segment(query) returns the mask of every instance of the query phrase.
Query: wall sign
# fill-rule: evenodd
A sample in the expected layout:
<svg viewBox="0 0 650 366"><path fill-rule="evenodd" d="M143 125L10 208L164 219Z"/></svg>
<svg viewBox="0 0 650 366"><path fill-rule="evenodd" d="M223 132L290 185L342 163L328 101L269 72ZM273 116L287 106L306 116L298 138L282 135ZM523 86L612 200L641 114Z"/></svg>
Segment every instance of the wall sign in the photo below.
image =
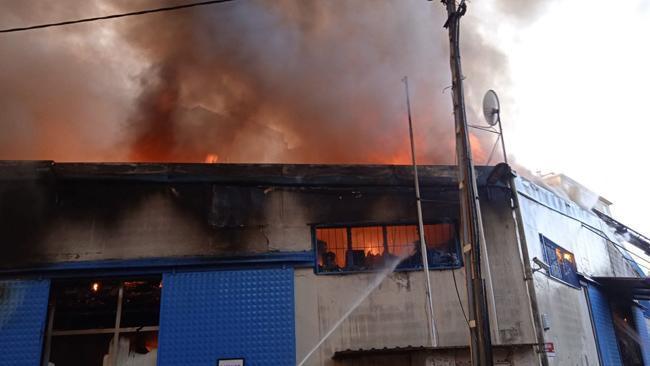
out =
<svg viewBox="0 0 650 366"><path fill-rule="evenodd" d="M550 342L544 344L544 350L548 357L555 357L555 350L554 343Z"/></svg>
<svg viewBox="0 0 650 366"><path fill-rule="evenodd" d="M219 359L217 363L217 366L244 366L245 362L244 358L233 358L231 359Z"/></svg>

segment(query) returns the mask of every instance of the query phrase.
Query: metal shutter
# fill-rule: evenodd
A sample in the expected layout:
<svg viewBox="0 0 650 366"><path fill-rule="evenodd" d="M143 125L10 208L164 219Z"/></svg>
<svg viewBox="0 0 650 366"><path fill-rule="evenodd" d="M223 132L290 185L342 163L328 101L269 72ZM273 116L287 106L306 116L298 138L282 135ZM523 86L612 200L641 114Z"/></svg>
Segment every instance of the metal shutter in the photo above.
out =
<svg viewBox="0 0 650 366"><path fill-rule="evenodd" d="M163 280L159 341L158 366L196 365L215 366L219 358L245 358L246 366L271 365L295 365L294 292L293 268L283 269L265 269L165 274Z"/></svg>
<svg viewBox="0 0 650 366"><path fill-rule="evenodd" d="M588 287L588 293L591 310L591 315L595 329L599 353L604 366L617 366L622 365L622 363L614 328L609 303L603 292L596 286L591 283Z"/></svg>
<svg viewBox="0 0 650 366"><path fill-rule="evenodd" d="M0 365L7 366L40 366L41 359L43 335L45 327L50 284L49 280L28 281L0 281Z"/></svg>
<svg viewBox="0 0 650 366"><path fill-rule="evenodd" d="M637 306L633 306L633 315L637 332L638 332L640 343L640 348L642 353L643 361L645 366L650 366L650 335L647 328L646 320L643 309Z"/></svg>

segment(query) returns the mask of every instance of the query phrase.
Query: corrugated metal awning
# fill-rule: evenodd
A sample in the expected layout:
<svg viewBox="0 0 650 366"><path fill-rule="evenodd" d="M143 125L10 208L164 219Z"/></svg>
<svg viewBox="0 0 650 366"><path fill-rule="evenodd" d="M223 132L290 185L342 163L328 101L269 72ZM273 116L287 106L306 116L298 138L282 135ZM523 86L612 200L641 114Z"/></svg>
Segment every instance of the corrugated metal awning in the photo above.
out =
<svg viewBox="0 0 650 366"><path fill-rule="evenodd" d="M650 300L650 278L620 277L593 277L592 279L603 286L603 288L607 291L639 300Z"/></svg>
<svg viewBox="0 0 650 366"><path fill-rule="evenodd" d="M335 352L331 359L340 360L370 356L393 355L432 351L444 351L465 350L469 351L469 346L453 346L441 347L419 346L409 346L401 347L396 347L372 348L360 349L348 349ZM522 343L520 344L516 344L504 346L505 345L494 345L493 349L503 349L515 347L530 347L536 345L532 343Z"/></svg>

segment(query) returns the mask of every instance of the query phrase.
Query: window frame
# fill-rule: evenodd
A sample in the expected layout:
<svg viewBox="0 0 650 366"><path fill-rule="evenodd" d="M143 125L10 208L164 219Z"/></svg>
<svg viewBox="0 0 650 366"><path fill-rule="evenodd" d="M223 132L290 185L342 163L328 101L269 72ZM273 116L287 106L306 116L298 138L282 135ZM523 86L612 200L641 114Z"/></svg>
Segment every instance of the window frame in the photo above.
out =
<svg viewBox="0 0 650 366"><path fill-rule="evenodd" d="M346 250L352 250L352 244L350 237L353 228L370 227L380 227L384 235L384 248L388 249L388 244L386 240L386 228L392 226L415 226L419 233L419 225L417 221L363 221L365 222L343 223L335 223L311 224L312 252L314 255L313 263L314 273L318 275L347 275L363 273L376 273L379 269L343 269L339 271L325 271L319 270L317 229L328 229L345 228L347 233L348 240ZM440 220L425 221L423 225L449 224L453 225L456 234L454 239L453 252L456 256L456 263L451 265L437 265L429 262L429 270L450 270L462 268L464 264L461 253L459 229L458 221L450 219L438 219ZM393 271L398 272L404 272L421 271L424 267L420 264L419 266L411 267L398 267Z"/></svg>
<svg viewBox="0 0 650 366"><path fill-rule="evenodd" d="M553 279L570 287L577 289L581 288L580 284L579 273L577 269L576 257L574 253L564 248L540 233L539 235L543 258L545 263L549 266L549 270L545 272L548 277ZM571 279L564 276L564 270L563 272L560 266L560 277L552 273L552 268L553 264L549 256L547 248L554 252L560 250L563 256L567 254L571 256L574 260L570 262L569 268L572 270L575 282L572 282ZM556 259L555 263L557 263Z"/></svg>
<svg viewBox="0 0 650 366"><path fill-rule="evenodd" d="M112 334L113 338L110 342L112 346L116 349L121 334L137 333L142 332L160 332L160 318L157 325L121 327L122 313L124 306L124 283L131 281L158 279L162 285L162 274L146 274L148 275L136 276L98 277L64 278L52 280L58 282L74 281L82 279L90 281L118 281L119 283L117 298L115 319L112 327L104 328L92 328L65 330L54 330L54 324L56 313L56 302L54 292L54 286L50 286L50 293L48 303L48 312L42 356L43 363L49 362L51 354L53 337L62 336L96 335L101 334Z"/></svg>

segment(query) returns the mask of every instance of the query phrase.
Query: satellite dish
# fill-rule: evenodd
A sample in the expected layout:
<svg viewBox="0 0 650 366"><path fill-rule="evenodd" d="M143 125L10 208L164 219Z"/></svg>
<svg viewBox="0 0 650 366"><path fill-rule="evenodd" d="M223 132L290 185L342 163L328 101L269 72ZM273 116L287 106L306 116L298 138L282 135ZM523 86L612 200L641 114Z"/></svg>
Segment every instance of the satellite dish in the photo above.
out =
<svg viewBox="0 0 650 366"><path fill-rule="evenodd" d="M483 111L484 117L486 121L490 126L494 126L499 122L500 118L500 106L498 97L496 93L492 90L488 90L485 95L483 99Z"/></svg>

